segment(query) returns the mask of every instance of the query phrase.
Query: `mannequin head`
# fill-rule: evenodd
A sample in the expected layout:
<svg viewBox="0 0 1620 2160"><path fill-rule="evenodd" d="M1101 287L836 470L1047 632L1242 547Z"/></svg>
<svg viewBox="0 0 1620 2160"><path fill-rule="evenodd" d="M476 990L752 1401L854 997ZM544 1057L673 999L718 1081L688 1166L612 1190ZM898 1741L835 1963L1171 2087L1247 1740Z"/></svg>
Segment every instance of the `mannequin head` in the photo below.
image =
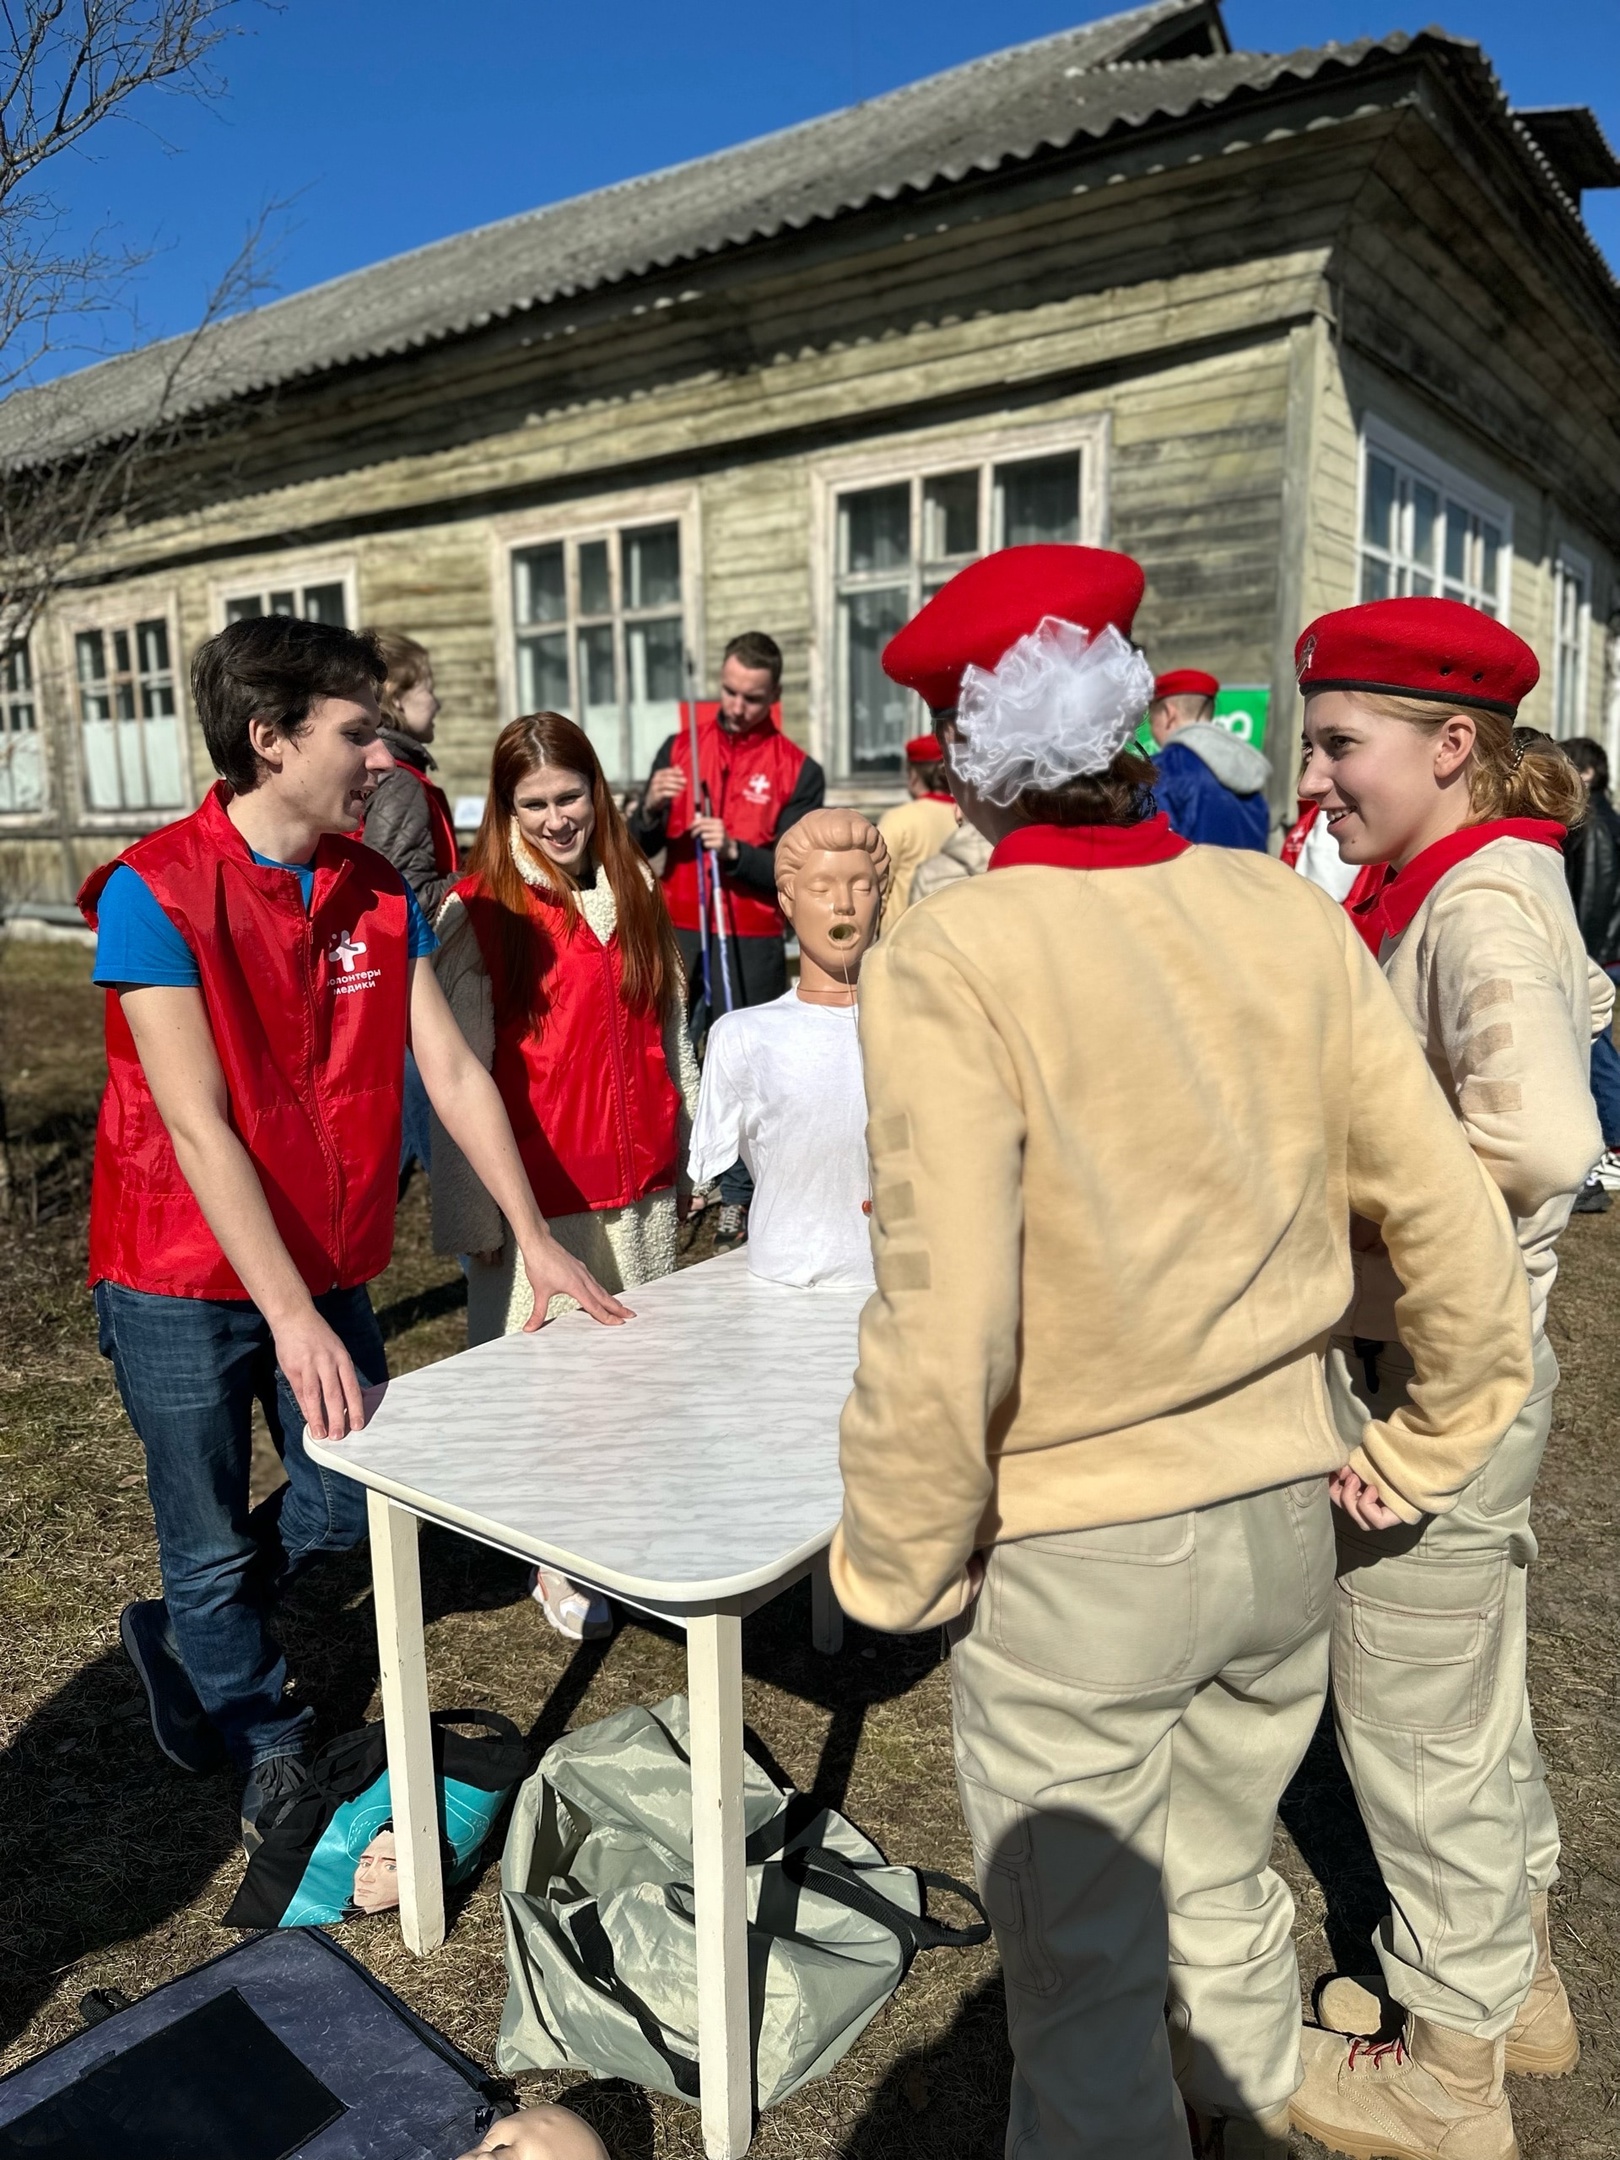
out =
<svg viewBox="0 0 1620 2160"><path fill-rule="evenodd" d="M876 936L889 875L888 849L878 829L855 810L831 807L812 811L787 830L776 846L775 863L779 904L800 942L801 960L798 996L809 1003L852 1004L862 958Z"/></svg>

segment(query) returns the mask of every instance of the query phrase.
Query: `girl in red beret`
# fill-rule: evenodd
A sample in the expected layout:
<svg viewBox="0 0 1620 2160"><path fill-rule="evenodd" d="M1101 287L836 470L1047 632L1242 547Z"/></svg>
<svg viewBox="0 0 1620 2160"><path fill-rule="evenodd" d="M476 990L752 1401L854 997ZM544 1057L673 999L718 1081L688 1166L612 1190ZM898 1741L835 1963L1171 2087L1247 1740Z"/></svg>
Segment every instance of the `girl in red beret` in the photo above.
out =
<svg viewBox="0 0 1620 2160"><path fill-rule="evenodd" d="M884 905L883 928L889 929L910 903L915 872L956 836L959 819L947 782L943 747L935 735L931 734L913 738L905 745L908 801L886 812L877 824L890 856L891 878Z"/></svg>
<svg viewBox="0 0 1620 2160"><path fill-rule="evenodd" d="M1402 598L1347 609L1313 622L1296 648L1307 752L1300 792L1331 829L1346 863L1390 866L1351 914L1382 967L1474 1152L1517 1227L1534 1330L1535 1368L1529 1399L1483 1468L1459 1489L1421 1510L1390 1480L1342 1470L1334 1480L1339 1549L1332 1675L1340 1744L1392 1901L1376 1940L1384 1990L1406 2013L1403 2041L1380 2048L1330 2032L1307 2034L1307 2077L1295 2101L1295 2123L1337 2151L1362 2152L1398 2118L1404 2154L1515 2154L1503 2069L1553 2075L1574 2067L1579 2042L1547 1941L1547 1891L1557 1876L1558 1835L1526 1696L1526 1567L1537 1551L1528 1513L1559 1372L1544 1326L1559 1234L1602 1143L1588 1085L1597 1014L1564 872L1562 839L1584 810L1580 778L1549 737L1514 723L1539 670L1529 647L1497 620L1449 599ZM1412 1363L1398 1336L1402 1284L1371 1230L1357 1240L1355 1301L1329 1356L1329 1393L1343 1439L1359 1447L1366 1427L1414 1399ZM1341 1979L1324 1991L1323 2019L1346 2033L1376 2033L1385 2013L1377 1994Z"/></svg>

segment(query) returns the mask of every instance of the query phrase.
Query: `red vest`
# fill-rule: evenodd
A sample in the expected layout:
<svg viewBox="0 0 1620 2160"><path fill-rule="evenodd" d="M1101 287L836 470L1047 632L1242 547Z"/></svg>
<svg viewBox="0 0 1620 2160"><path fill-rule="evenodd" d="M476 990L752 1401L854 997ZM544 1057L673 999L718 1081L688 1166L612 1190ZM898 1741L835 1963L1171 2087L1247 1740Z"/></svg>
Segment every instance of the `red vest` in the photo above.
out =
<svg viewBox="0 0 1620 2160"><path fill-rule="evenodd" d="M139 841L87 879L77 903L93 928L101 890L119 862L136 869L191 948L228 1093L231 1123L252 1158L280 1235L311 1294L364 1284L385 1269L392 1251L409 1003L409 917L404 883L384 858L347 837L325 836L316 849L312 906L306 917L296 880L283 869L260 866L224 811L225 791L216 785L195 813ZM106 1012L108 1079L98 1125L92 1189L89 1277L163 1295L215 1299L247 1298L188 1185L143 1073L119 998L109 991Z"/></svg>
<svg viewBox="0 0 1620 2160"><path fill-rule="evenodd" d="M737 737L720 730L714 708L698 705L701 778L706 783L713 814L723 819L728 834L747 845L774 848L777 821L796 783L807 754L783 734L775 718ZM693 932L703 929L699 908L690 775L690 735L688 723L676 734L672 760L687 782L669 804L663 883L671 918L676 927ZM756 887L738 885L731 873L721 870L728 934L741 937L781 936L784 922L774 900L760 896Z"/></svg>
<svg viewBox="0 0 1620 2160"><path fill-rule="evenodd" d="M622 959L616 935L604 946L581 915L569 928L564 907L533 887L527 891L534 934L541 943L542 1012L538 1024L516 1011L506 981L494 920L496 906L477 877L455 887L466 906L492 984L496 1030L494 1073L537 1204L546 1218L624 1207L673 1185L676 1173L678 1092L669 1075L659 1020L630 1008L622 995Z"/></svg>
<svg viewBox="0 0 1620 2160"><path fill-rule="evenodd" d="M434 870L439 877L448 876L459 868L459 848L451 809L445 791L433 781L425 771L400 758L396 768L407 773L418 782L427 796L434 851Z"/></svg>

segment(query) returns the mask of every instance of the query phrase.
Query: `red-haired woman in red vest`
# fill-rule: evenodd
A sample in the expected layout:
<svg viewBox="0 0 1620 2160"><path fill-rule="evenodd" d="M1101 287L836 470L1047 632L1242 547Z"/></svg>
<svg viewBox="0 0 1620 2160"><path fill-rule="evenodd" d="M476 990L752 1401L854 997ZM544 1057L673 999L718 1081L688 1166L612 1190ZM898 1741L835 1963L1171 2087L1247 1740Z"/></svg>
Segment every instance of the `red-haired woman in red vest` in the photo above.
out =
<svg viewBox="0 0 1620 2160"><path fill-rule="evenodd" d="M565 716L543 713L513 721L496 740L486 808L468 868L441 915L440 979L467 1040L497 1080L535 1196L557 1241L617 1289L672 1272L677 1257L677 1190L698 1080L684 1018L684 976L663 896L615 803L589 739ZM470 1345L522 1328L533 1308L509 1226L465 1159L435 1125L433 1194L435 1246L468 1255ZM569 1635L606 1626L606 1610L542 1571L538 1594L549 1619ZM569 1305L554 1299L549 1317Z"/></svg>

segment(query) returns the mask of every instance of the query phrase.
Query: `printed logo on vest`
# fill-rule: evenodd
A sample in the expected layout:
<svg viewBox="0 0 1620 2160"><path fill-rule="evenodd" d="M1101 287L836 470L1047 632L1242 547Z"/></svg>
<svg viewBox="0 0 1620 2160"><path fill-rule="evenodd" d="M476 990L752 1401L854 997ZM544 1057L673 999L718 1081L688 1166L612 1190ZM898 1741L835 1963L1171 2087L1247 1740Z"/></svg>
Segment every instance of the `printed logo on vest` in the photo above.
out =
<svg viewBox="0 0 1620 2160"><path fill-rule="evenodd" d="M753 804L764 805L770 801L771 791L768 776L762 771L756 771L749 776L741 792L744 798Z"/></svg>
<svg viewBox="0 0 1620 2160"><path fill-rule="evenodd" d="M331 978L331 986L336 996L355 994L382 978L381 968L357 969L356 961L368 952L367 943L356 940L353 931L340 935L332 941L327 954L329 965L341 965L342 976Z"/></svg>

